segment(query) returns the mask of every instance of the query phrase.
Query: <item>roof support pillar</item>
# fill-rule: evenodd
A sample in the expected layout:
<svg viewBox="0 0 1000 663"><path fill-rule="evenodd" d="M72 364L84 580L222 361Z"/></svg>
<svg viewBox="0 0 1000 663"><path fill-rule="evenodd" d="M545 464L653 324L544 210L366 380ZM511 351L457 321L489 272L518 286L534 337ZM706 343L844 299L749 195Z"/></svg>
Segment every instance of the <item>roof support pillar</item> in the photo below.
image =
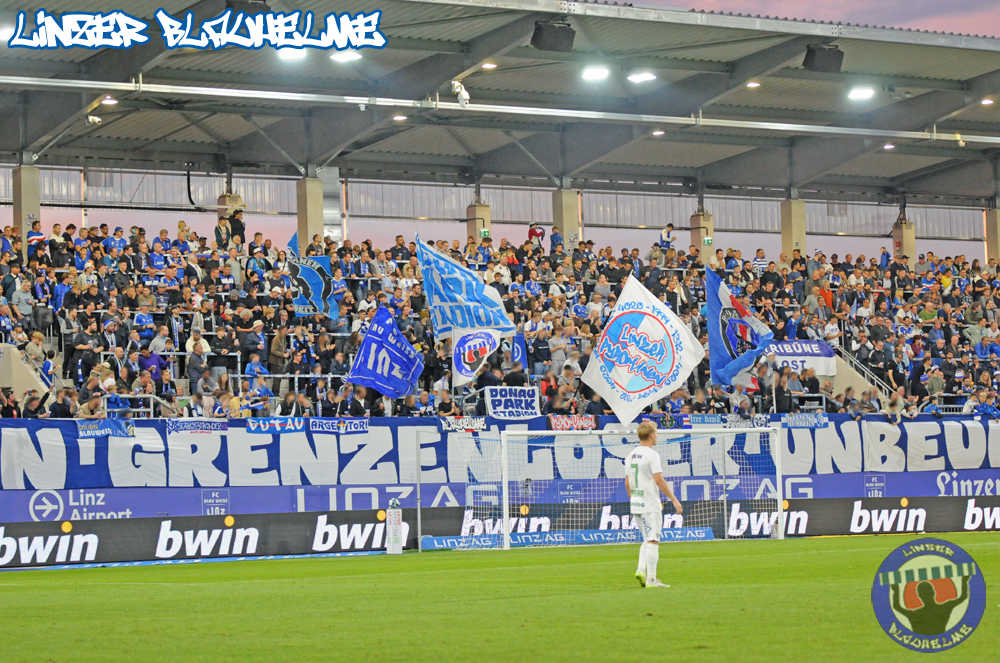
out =
<svg viewBox="0 0 1000 663"><path fill-rule="evenodd" d="M701 203L697 212L691 216L690 221L691 233L690 242L701 254L703 264L707 265L710 256L714 254L714 219L712 214L705 212Z"/></svg>
<svg viewBox="0 0 1000 663"><path fill-rule="evenodd" d="M552 195L553 213L553 228L559 230L567 254L572 254L572 250L577 244L582 234L581 207L581 193L575 190L561 188L554 191Z"/></svg>
<svg viewBox="0 0 1000 663"><path fill-rule="evenodd" d="M802 200L787 198L781 202L780 207L782 246L782 252L790 256L796 251L800 252L801 257L807 258L806 235L805 204Z"/></svg>
<svg viewBox="0 0 1000 663"><path fill-rule="evenodd" d="M905 198L900 202L900 212L892 227L893 245L893 256L898 259L904 256L914 260L916 256L915 237L915 227L912 221L907 220L905 209L906 205Z"/></svg>
<svg viewBox="0 0 1000 663"><path fill-rule="evenodd" d="M36 166L20 165L13 169L12 177L13 191L13 226L20 226L21 232L16 234L23 238L31 228L34 222L40 220L40 187L39 170ZM22 257L27 265L26 246L22 241Z"/></svg>
<svg viewBox="0 0 1000 663"><path fill-rule="evenodd" d="M319 235L321 239L324 234L324 209L323 182L317 177L302 177L296 181L297 213L297 231L299 255L305 255L305 250L312 242L314 235Z"/></svg>

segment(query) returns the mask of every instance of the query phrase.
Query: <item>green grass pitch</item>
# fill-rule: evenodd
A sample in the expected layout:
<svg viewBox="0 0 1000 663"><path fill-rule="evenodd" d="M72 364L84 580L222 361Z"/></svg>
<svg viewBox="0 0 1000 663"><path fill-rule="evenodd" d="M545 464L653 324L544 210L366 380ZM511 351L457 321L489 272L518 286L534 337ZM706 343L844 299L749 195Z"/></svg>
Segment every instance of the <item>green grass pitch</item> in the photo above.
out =
<svg viewBox="0 0 1000 663"><path fill-rule="evenodd" d="M469 661L894 661L917 660L919 656L893 643L878 627L870 602L870 588L879 564L891 550L916 536L843 538L662 544L658 573L671 589L642 591L633 578L639 546L628 545L500 551L411 553L400 556L241 562L127 568L1 573L0 660L9 663L24 661ZM983 621L970 640L954 650L920 659L938 661L997 661L1000 626L1000 534L984 533L940 536L965 548L978 561L987 583L987 606Z"/></svg>

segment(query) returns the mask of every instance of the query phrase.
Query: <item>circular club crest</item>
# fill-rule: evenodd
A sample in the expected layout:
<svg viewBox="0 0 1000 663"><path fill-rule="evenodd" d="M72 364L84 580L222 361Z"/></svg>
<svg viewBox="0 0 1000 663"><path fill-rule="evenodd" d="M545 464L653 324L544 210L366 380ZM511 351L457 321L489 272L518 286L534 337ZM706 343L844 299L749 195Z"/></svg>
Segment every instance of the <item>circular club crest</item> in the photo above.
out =
<svg viewBox="0 0 1000 663"><path fill-rule="evenodd" d="M727 349L731 356L738 357L753 349L759 343L759 338L756 332L745 322L740 314L735 308L726 307L721 310L720 319L721 334Z"/></svg>
<svg viewBox="0 0 1000 663"><path fill-rule="evenodd" d="M872 586L872 601L875 614L881 627L894 642L913 651L932 652L952 649L966 640L979 624L984 612L986 594L984 578L978 565L968 553L954 544L939 539L921 539L906 543L891 553L880 566Z"/></svg>
<svg viewBox="0 0 1000 663"><path fill-rule="evenodd" d="M607 323L604 337L598 349L598 358L618 388L629 394L637 394L651 388L663 386L677 367L677 352L672 338L663 322L654 315L643 311L626 311L613 316Z"/></svg>
<svg viewBox="0 0 1000 663"><path fill-rule="evenodd" d="M495 335L488 332L474 332L462 337L458 342L454 350L456 372L464 377L472 378L485 359L497 349L498 343Z"/></svg>

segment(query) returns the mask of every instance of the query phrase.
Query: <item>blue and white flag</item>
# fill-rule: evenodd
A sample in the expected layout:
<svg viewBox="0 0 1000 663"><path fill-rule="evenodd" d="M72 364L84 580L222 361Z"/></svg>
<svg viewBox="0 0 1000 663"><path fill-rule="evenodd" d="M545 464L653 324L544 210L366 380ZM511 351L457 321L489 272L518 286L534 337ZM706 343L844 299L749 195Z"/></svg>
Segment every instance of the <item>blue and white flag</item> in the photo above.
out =
<svg viewBox="0 0 1000 663"><path fill-rule="evenodd" d="M814 369L817 375L826 376L833 376L837 374L836 351L830 344L822 341L795 340L791 341L772 342L768 347L767 354L775 354L777 367L789 366L793 371L800 373L810 368Z"/></svg>
<svg viewBox="0 0 1000 663"><path fill-rule="evenodd" d="M631 423L647 405L685 386L687 379L704 357L705 352L698 339L684 322L634 277L630 276L606 324L583 376L583 381L603 397L623 424Z"/></svg>
<svg viewBox="0 0 1000 663"><path fill-rule="evenodd" d="M463 334L455 339L453 346L453 386L461 386L473 380L476 374L486 361L499 347L499 333L494 330L481 330Z"/></svg>
<svg viewBox="0 0 1000 663"><path fill-rule="evenodd" d="M380 307L370 321L369 329L356 355L347 382L369 387L390 398L402 398L411 392L413 386L423 371L423 360L421 355L402 334L388 309Z"/></svg>
<svg viewBox="0 0 1000 663"><path fill-rule="evenodd" d="M528 359L526 347L526 338L524 333L518 333L513 336L511 343L511 364L520 362L526 373L530 373L528 366Z"/></svg>
<svg viewBox="0 0 1000 663"><path fill-rule="evenodd" d="M321 314L331 318L339 315L339 305L333 295L333 282L329 256L315 256L307 258L299 256L297 232L290 239L287 252L289 277L296 314L303 316Z"/></svg>
<svg viewBox="0 0 1000 663"><path fill-rule="evenodd" d="M501 337L508 337L516 333L516 327L507 313L499 293L493 287L486 287L477 275L449 257L422 243L417 235L417 254L424 280L424 286L434 334L437 339L453 336L456 340L465 332L479 330L496 330Z"/></svg>
<svg viewBox="0 0 1000 663"><path fill-rule="evenodd" d="M719 276L711 270L706 270L706 290L711 382L719 385L750 384L753 368L758 358L764 354L773 340L773 332L759 320L737 299Z"/></svg>
<svg viewBox="0 0 1000 663"><path fill-rule="evenodd" d="M77 434L79 438L98 438L111 436L118 437L134 437L134 424L128 420L110 418L100 419L77 420Z"/></svg>

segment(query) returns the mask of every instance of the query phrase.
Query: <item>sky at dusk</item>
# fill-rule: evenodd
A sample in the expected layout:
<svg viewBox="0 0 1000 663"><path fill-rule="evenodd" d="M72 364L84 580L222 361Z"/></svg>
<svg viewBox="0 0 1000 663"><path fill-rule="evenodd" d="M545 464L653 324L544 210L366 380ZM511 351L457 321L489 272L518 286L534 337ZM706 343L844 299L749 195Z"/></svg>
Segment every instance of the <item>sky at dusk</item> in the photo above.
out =
<svg viewBox="0 0 1000 663"><path fill-rule="evenodd" d="M633 5L650 7L683 6L699 9L815 20L836 21L893 27L994 36L1000 36L1000 0L832 0L810 0L806 3L799 0L700 0L695 4L687 4L673 0L633 0Z"/></svg>

